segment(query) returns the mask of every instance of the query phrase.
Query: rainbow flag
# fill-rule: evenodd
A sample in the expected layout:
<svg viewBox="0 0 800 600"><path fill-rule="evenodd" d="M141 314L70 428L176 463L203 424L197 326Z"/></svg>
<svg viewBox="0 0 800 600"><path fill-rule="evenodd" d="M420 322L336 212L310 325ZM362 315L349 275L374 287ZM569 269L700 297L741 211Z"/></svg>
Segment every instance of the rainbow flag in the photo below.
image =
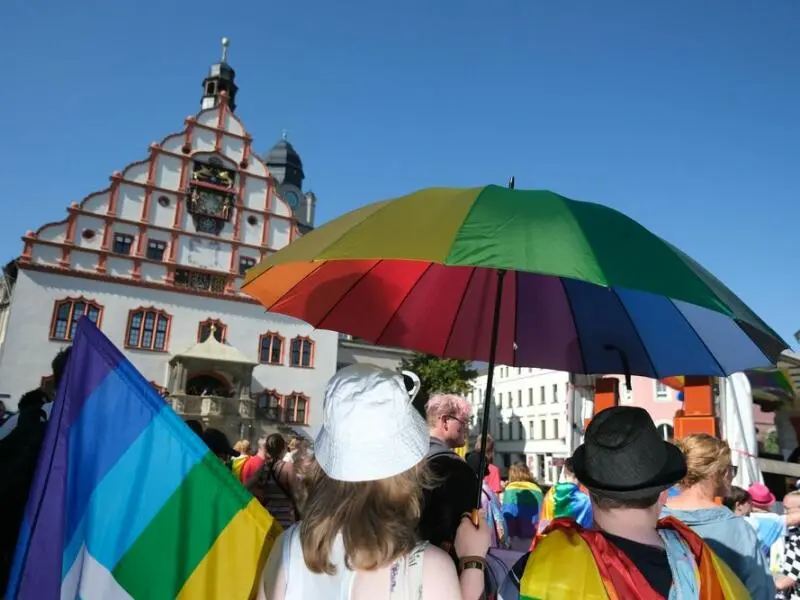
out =
<svg viewBox="0 0 800 600"><path fill-rule="evenodd" d="M128 600L133 599L246 600L252 596L259 570L281 528L233 476L91 321L83 317L77 326L70 360L58 391L22 525L6 596L7 600Z"/></svg>
<svg viewBox="0 0 800 600"><path fill-rule="evenodd" d="M538 528L540 533L544 531L553 520L561 518L573 518L581 527L590 528L593 524L593 517L592 508L588 493L576 484L569 482L560 482L551 487L545 495L543 501Z"/></svg>

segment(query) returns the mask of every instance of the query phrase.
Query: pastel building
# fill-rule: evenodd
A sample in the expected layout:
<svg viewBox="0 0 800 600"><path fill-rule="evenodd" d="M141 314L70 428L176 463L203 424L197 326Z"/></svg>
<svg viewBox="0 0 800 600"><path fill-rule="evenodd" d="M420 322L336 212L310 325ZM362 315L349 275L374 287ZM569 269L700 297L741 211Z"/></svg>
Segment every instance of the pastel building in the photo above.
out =
<svg viewBox="0 0 800 600"><path fill-rule="evenodd" d="M84 316L95 322L157 389L162 390L180 414L226 429L232 437L250 437L279 427L312 433L319 427L322 389L336 368L338 335L277 314L266 313L263 307L238 291L246 270L313 227L317 197L302 186L305 176L300 156L285 138L261 156L236 111L238 92L225 41L223 55L202 82L201 112L185 119L183 127L151 144L144 157L112 173L109 184L68 205L66 218L54 215L41 226L24 234L20 256L6 267L0 296L0 389L12 408L22 393L47 383L52 357L71 342L77 320Z"/></svg>

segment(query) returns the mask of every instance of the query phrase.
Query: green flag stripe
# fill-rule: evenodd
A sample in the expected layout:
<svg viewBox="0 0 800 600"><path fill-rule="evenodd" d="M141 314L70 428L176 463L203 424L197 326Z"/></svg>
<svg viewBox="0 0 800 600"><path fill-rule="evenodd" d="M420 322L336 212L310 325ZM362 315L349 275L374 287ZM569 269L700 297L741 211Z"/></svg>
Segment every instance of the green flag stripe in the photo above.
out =
<svg viewBox="0 0 800 600"><path fill-rule="evenodd" d="M183 482L119 562L113 572L115 578L133 598L174 599L187 579L199 564L230 520L248 503L251 497L234 479L232 475L216 457L209 453L189 473Z"/></svg>

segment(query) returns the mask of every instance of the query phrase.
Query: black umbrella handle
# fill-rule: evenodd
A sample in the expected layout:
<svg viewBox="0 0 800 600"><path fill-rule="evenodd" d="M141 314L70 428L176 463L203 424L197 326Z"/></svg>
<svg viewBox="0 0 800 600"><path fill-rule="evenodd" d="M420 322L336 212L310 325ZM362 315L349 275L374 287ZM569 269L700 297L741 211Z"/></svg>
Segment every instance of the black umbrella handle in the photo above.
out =
<svg viewBox="0 0 800 600"><path fill-rule="evenodd" d="M497 283L489 355L489 362L482 423L481 438L480 465L478 473L478 479L476 503L476 509L472 514L473 523L477 526L478 520L478 509L480 509L483 489L483 475L487 466L486 446L487 442L491 403L493 392L493 383L497 343L499 335L500 314L501 310L503 286L506 270L497 270Z"/></svg>

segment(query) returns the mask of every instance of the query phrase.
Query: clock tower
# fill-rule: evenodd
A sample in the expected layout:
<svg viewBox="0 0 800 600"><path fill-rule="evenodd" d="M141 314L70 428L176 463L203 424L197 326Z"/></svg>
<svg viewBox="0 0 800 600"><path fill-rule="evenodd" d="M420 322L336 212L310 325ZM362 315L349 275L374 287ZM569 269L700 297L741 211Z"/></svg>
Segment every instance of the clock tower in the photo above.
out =
<svg viewBox="0 0 800 600"><path fill-rule="evenodd" d="M272 148L265 157L264 160L270 172L277 181L279 193L291 208L296 218L301 232L305 232L313 228L315 197L311 192L303 192L303 182L305 178L302 161L299 155L287 138L285 130L281 138Z"/></svg>

